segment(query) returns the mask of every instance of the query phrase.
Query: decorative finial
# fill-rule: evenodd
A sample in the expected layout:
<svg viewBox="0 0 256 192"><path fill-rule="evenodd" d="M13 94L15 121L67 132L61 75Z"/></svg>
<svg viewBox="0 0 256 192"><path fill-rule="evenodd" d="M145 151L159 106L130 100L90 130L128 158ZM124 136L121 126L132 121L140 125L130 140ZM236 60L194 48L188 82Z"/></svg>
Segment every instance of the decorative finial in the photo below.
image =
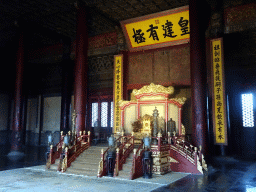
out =
<svg viewBox="0 0 256 192"><path fill-rule="evenodd" d="M157 137L162 137L162 133L160 132L159 131Z"/></svg>

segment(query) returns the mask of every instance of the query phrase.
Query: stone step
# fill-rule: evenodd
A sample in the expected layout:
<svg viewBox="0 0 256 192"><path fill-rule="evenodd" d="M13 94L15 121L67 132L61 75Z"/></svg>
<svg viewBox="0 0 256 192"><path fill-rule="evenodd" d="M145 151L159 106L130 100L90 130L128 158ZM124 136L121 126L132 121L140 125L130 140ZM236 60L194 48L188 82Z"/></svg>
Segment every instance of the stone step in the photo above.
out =
<svg viewBox="0 0 256 192"><path fill-rule="evenodd" d="M104 149L105 150L109 147L102 147L92 146L87 149L88 150L95 150L93 149L98 150Z"/></svg>
<svg viewBox="0 0 256 192"><path fill-rule="evenodd" d="M51 170L55 170L56 171L58 167L60 160L61 159L56 159L54 164L51 164L50 169Z"/></svg>
<svg viewBox="0 0 256 192"><path fill-rule="evenodd" d="M93 157L95 158L91 157L86 157L88 158L78 158L77 157L76 162L83 162L81 163L85 162L83 163L90 162L98 162L102 159L98 157L97 158Z"/></svg>
<svg viewBox="0 0 256 192"><path fill-rule="evenodd" d="M71 169L83 170L86 171L84 170L89 171L96 171L97 173L98 169L98 166L85 166L73 165L68 168Z"/></svg>
<svg viewBox="0 0 256 192"><path fill-rule="evenodd" d="M85 155L90 154L100 155L101 153L101 151L86 151L82 153L81 154L81 155Z"/></svg>
<svg viewBox="0 0 256 192"><path fill-rule="evenodd" d="M90 176L95 176L96 178L98 171L97 173L98 169L97 171L93 170L84 170L72 168L71 169L67 169L66 173L71 174L81 175Z"/></svg>
<svg viewBox="0 0 256 192"><path fill-rule="evenodd" d="M101 156L101 152L85 152L81 154L80 155L80 156L84 156L84 157L89 155L92 156Z"/></svg>
<svg viewBox="0 0 256 192"><path fill-rule="evenodd" d="M130 169L132 166L132 164L123 164L123 169Z"/></svg>
<svg viewBox="0 0 256 192"><path fill-rule="evenodd" d="M88 151L101 151L103 149L105 151L108 149L106 148L87 148L89 149L85 150L85 152Z"/></svg>
<svg viewBox="0 0 256 192"><path fill-rule="evenodd" d="M99 163L101 159L94 159L90 160L88 159L85 159L81 160L77 160L72 163L86 164L98 164Z"/></svg>
<svg viewBox="0 0 256 192"><path fill-rule="evenodd" d="M97 158L101 158L101 155L99 154L95 155L97 154L88 154L84 155L85 154L81 155L77 158L85 159L89 158L87 159Z"/></svg>
<svg viewBox="0 0 256 192"><path fill-rule="evenodd" d="M99 164L99 163L92 164L86 163L87 164L83 163L76 163L78 162L74 163L71 165L71 167L76 168L82 168L80 169L87 168L94 168L92 169L98 168Z"/></svg>
<svg viewBox="0 0 256 192"><path fill-rule="evenodd" d="M130 177L130 173L119 172L119 176L118 174L117 178L125 179L129 179Z"/></svg>

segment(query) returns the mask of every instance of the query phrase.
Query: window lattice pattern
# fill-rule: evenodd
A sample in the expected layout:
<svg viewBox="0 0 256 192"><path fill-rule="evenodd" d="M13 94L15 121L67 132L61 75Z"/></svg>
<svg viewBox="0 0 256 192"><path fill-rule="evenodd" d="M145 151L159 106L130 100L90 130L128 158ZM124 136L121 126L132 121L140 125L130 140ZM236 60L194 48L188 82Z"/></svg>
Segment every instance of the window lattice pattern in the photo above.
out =
<svg viewBox="0 0 256 192"><path fill-rule="evenodd" d="M253 108L253 95L251 94L242 94L242 109L243 125L245 127L254 127L254 123Z"/></svg>
<svg viewBox="0 0 256 192"><path fill-rule="evenodd" d="M92 127L94 127L96 120L97 122L98 116L98 103L92 103Z"/></svg>
<svg viewBox="0 0 256 192"><path fill-rule="evenodd" d="M107 127L107 123L108 111L108 102L102 102L101 105L101 127Z"/></svg>
<svg viewBox="0 0 256 192"><path fill-rule="evenodd" d="M111 102L111 118L110 127L113 127L113 102Z"/></svg>

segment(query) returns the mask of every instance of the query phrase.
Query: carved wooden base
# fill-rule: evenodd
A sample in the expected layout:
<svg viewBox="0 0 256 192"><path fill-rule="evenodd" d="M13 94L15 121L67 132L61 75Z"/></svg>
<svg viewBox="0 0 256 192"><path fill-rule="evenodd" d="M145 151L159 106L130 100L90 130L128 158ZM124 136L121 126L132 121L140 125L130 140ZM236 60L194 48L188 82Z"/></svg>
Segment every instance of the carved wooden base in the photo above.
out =
<svg viewBox="0 0 256 192"><path fill-rule="evenodd" d="M168 173L169 171L170 173L170 168L169 163L164 164L166 165L159 165L161 166L153 165L152 173L154 174L161 175Z"/></svg>
<svg viewBox="0 0 256 192"><path fill-rule="evenodd" d="M157 145L153 145L151 146L153 161L153 168L152 173L160 175L168 173L170 171L170 167L169 156L168 148L167 148L163 146L160 148L160 152Z"/></svg>

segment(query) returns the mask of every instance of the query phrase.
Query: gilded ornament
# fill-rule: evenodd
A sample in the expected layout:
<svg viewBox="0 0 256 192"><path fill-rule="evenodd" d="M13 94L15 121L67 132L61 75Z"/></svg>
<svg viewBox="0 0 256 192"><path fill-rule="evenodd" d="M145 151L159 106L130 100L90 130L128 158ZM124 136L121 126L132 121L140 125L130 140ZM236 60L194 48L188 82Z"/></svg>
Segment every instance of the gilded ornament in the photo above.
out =
<svg viewBox="0 0 256 192"><path fill-rule="evenodd" d="M118 106L121 107L131 102L129 101L120 100L118 103Z"/></svg>
<svg viewBox="0 0 256 192"><path fill-rule="evenodd" d="M98 172L98 176L100 176L100 175L103 171L103 160L101 158L101 161L99 163Z"/></svg>
<svg viewBox="0 0 256 192"><path fill-rule="evenodd" d="M150 84L150 85L142 87L142 88L138 90L136 89L133 90L132 94L136 95L134 96L146 93L157 93L172 94L174 93L174 87L170 86L169 87L165 87L161 85L156 85L153 83Z"/></svg>
<svg viewBox="0 0 256 192"><path fill-rule="evenodd" d="M175 101L181 104L181 105L185 105L184 104L187 99L188 98L183 97L181 98L175 98L169 99Z"/></svg>

